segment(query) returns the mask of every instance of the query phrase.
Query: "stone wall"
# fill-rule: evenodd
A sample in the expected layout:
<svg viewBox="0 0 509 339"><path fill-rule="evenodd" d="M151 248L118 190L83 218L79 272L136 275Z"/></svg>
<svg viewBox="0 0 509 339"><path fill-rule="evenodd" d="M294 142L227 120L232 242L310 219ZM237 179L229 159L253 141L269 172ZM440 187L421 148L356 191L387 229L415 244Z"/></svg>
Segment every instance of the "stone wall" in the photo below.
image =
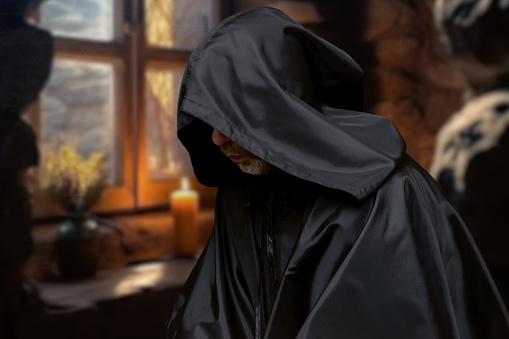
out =
<svg viewBox="0 0 509 339"><path fill-rule="evenodd" d="M236 0L234 8L236 12L259 6L267 6L279 8L310 30L346 51L359 63L366 73L365 90L365 111L391 118L407 143L407 152L423 166L428 169L433 153L436 132L449 116L461 106L464 89L463 81L451 65L447 54L434 25L432 14L432 0L344 0L340 1L324 0L297 1L245 0Z"/></svg>

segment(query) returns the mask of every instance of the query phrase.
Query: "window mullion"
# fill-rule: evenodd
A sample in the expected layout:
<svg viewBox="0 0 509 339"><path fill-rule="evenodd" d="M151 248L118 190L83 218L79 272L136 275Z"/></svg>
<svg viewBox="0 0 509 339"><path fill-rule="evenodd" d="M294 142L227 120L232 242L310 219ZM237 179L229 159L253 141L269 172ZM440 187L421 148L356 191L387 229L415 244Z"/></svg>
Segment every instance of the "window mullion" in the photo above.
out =
<svg viewBox="0 0 509 339"><path fill-rule="evenodd" d="M124 44L119 42L105 43L90 42L86 41L62 38L54 38L54 49L57 57L63 57L78 58L84 60L88 59L99 60L104 60L114 58L122 58L125 48Z"/></svg>
<svg viewBox="0 0 509 339"><path fill-rule="evenodd" d="M126 66L127 92L130 94L126 98L128 102L129 124L129 137L132 142L130 145L129 160L132 176L131 180L136 207L139 207L139 176L140 176L138 163L140 158L139 146L140 130L143 119L142 115L143 103L140 95L143 91L143 49L144 43L143 38L144 34L143 29L143 5L142 0L125 0L124 15L124 38L125 44Z"/></svg>

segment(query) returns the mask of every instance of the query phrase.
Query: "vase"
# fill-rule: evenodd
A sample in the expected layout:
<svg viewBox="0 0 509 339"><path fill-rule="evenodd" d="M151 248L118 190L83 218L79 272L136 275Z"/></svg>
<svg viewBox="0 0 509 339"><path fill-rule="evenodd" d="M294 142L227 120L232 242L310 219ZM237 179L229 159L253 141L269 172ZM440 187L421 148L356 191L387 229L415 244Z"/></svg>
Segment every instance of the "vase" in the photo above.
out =
<svg viewBox="0 0 509 339"><path fill-rule="evenodd" d="M97 222L89 217L78 214L72 214L61 224L58 230L55 245L56 263L62 279L81 279L91 277L96 274L100 253L99 239L97 235L98 227Z"/></svg>

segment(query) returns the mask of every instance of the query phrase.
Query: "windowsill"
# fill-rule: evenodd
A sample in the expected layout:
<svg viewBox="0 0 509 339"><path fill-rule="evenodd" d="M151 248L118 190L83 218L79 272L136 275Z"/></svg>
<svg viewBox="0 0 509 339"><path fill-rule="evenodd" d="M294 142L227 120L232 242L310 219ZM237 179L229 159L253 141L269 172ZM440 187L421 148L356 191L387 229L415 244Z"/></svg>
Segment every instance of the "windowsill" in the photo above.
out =
<svg viewBox="0 0 509 339"><path fill-rule="evenodd" d="M163 211L146 214L117 217L107 220L119 226L123 231L123 235L109 227L99 227L99 237L101 252L98 268L99 274L104 270L122 269L129 265L143 262L156 261L173 257L173 219L170 211ZM59 223L52 223L37 226L32 228L32 237L34 241L34 250L26 266L26 275L40 282L59 282L60 278L54 260L54 245ZM198 239L199 245L198 252L203 249L210 235L213 225L214 213L212 209L200 210L198 221L199 225Z"/></svg>
<svg viewBox="0 0 509 339"><path fill-rule="evenodd" d="M138 264L115 270L102 270L94 278L73 282L45 283L39 284L39 292L41 299L47 304L41 338L63 339L116 338L136 338L165 339L165 324L178 297L180 291L195 263L195 259L177 259Z"/></svg>
<svg viewBox="0 0 509 339"><path fill-rule="evenodd" d="M160 291L167 289L180 289L184 284L196 261L195 259L176 259L138 264L119 269L99 271L95 277L79 281L51 283L42 283L38 285L41 297L54 313L71 312L83 309L96 307L98 303L112 301L127 297L133 297L137 295Z"/></svg>
<svg viewBox="0 0 509 339"><path fill-rule="evenodd" d="M173 219L170 212L162 212L107 219L123 228L124 238L116 231L107 227L100 227L101 254L98 273L91 278L74 281L65 281L59 277L53 257L53 249L59 224L43 224L33 228L34 250L27 266L27 274L39 281L38 288L40 296L47 306L44 329L49 333L47 337L52 339L116 338L165 338L165 325L180 291L196 262L196 258L174 258L172 251L173 231ZM213 224L213 209L199 211L199 243L201 251L208 240Z"/></svg>

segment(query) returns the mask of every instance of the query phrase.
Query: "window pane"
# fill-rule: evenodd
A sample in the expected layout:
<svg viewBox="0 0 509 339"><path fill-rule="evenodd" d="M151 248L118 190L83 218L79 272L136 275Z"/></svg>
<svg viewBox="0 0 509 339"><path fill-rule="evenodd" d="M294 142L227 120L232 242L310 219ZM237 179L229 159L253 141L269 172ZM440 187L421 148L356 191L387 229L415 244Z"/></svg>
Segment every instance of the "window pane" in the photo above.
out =
<svg viewBox="0 0 509 339"><path fill-rule="evenodd" d="M59 36L97 41L112 41L114 36L113 25L113 0L48 0L43 2L40 8L40 25L49 30L54 34Z"/></svg>
<svg viewBox="0 0 509 339"><path fill-rule="evenodd" d="M146 83L146 125L147 131L148 157L147 162L151 179L174 177L182 175L192 175L193 172L188 153L181 144L177 137L176 122L176 109L179 86L183 74L183 70L172 70L150 69L145 73Z"/></svg>
<svg viewBox="0 0 509 339"><path fill-rule="evenodd" d="M210 0L145 0L145 10L146 38L149 45L156 47L186 49L193 49L205 35L211 27L210 17L209 12Z"/></svg>
<svg viewBox="0 0 509 339"><path fill-rule="evenodd" d="M76 149L82 156L87 157L98 151L105 153L108 176L108 182L112 184L118 182L117 169L117 155L115 151L114 104L114 68L112 64L91 62L82 62L56 59L53 64L52 74L45 88L41 94L41 120L40 140L43 159L46 152L56 150L63 144L69 145Z"/></svg>

